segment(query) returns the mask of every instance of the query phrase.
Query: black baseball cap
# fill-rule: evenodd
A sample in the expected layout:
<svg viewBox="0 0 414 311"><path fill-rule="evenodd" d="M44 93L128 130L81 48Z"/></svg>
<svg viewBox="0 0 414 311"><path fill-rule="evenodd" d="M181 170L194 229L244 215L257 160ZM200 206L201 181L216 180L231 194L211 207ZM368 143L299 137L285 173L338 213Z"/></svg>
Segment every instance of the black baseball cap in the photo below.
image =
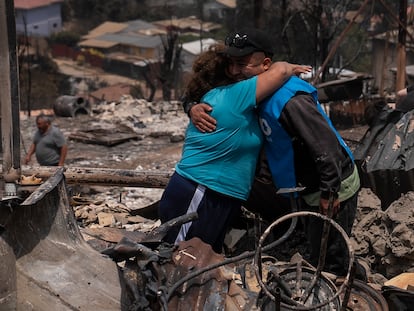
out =
<svg viewBox="0 0 414 311"><path fill-rule="evenodd" d="M230 56L237 57L242 57L258 51L264 52L267 56L272 57L273 55L273 48L271 43L269 39L269 34L263 31L256 29L253 28L249 29L244 29L240 31L230 33L225 40L225 44L227 47L225 53Z"/></svg>

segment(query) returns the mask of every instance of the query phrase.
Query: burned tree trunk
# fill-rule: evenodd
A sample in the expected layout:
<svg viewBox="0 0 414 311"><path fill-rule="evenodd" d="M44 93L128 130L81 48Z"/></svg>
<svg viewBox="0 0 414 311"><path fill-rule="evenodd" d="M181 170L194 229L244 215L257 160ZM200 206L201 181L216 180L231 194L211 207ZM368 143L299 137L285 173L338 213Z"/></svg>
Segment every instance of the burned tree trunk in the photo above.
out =
<svg viewBox="0 0 414 311"><path fill-rule="evenodd" d="M166 36L163 41L164 53L164 59L161 65L161 67L159 79L162 85L163 99L167 101L171 101L171 91L173 87L175 78L177 77L177 72L179 71L180 59L182 47L178 42L178 33L171 29L169 29Z"/></svg>

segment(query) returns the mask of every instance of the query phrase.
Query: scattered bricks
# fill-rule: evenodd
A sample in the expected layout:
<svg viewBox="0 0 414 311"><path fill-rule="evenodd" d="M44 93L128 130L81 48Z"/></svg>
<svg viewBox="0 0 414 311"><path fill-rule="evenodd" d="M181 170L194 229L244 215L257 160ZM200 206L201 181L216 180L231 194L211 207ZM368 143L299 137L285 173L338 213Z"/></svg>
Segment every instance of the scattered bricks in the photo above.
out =
<svg viewBox="0 0 414 311"><path fill-rule="evenodd" d="M99 225L105 227L111 227L115 225L116 224L116 220L113 214L101 212L99 214L98 212L98 217Z"/></svg>

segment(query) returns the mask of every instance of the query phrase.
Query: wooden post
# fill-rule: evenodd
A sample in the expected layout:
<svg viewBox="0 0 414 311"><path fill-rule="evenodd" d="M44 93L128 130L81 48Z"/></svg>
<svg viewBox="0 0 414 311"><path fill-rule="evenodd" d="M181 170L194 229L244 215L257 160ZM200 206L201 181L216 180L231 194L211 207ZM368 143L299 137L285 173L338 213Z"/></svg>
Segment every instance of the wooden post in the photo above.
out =
<svg viewBox="0 0 414 311"><path fill-rule="evenodd" d="M400 0L399 7L399 21L400 19L399 26L398 40L397 53L397 62L396 85L396 92L404 88L405 88L406 66L406 36L407 30L406 32L407 20L407 0Z"/></svg>
<svg viewBox="0 0 414 311"><path fill-rule="evenodd" d="M12 79L17 83L16 49L16 45L12 46L15 39L14 8L14 4L13 0L0 0L0 98L2 150L3 152L3 164L6 169L3 176L5 180L5 195L14 194L16 187L13 183L8 183L13 179L10 175L19 176L15 174L10 174L13 168L12 157L12 152L18 152L20 159L20 145L16 150L11 128L12 126L11 118L12 114L12 105L13 99L16 94L16 84L13 84ZM2 220L0 224L0 260L1 264L0 273L0 278L1 282L0 287L0 309L5 310L17 310L17 283L16 260L12 247L6 239L7 233L3 235L7 221L3 213L5 209L0 206L0 219ZM18 145L20 144L19 135L19 131L17 131ZM17 107L17 113L19 108Z"/></svg>
<svg viewBox="0 0 414 311"><path fill-rule="evenodd" d="M6 183L6 195L13 190L8 189L7 185L15 182L20 175L20 155L19 106L19 88L18 67L16 41L16 29L14 11L14 0L2 0L0 3L0 66L1 70L0 79L0 94L1 116L2 147L3 149L3 176Z"/></svg>

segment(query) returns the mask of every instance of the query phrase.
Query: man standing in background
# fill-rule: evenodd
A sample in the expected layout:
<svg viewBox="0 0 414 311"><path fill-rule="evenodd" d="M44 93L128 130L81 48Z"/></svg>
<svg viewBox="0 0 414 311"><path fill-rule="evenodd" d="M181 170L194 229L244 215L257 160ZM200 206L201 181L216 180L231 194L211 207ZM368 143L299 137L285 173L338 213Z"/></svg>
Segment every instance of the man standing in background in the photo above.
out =
<svg viewBox="0 0 414 311"><path fill-rule="evenodd" d="M60 130L51 123L50 117L43 114L41 114L36 117L36 123L38 130L34 135L32 144L25 158L25 164L29 163L34 152L36 154L36 158L38 163L43 166L63 166L67 152L67 146L65 137Z"/></svg>

